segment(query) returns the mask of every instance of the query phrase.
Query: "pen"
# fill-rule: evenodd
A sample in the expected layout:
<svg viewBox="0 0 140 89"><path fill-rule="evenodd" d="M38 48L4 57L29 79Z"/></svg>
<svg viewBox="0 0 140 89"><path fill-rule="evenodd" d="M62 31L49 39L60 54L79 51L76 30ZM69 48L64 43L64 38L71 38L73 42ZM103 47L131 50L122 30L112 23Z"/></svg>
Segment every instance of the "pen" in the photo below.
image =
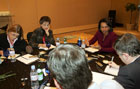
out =
<svg viewBox="0 0 140 89"><path fill-rule="evenodd" d="M113 62L114 58L114 56L112 56L111 62Z"/></svg>
<svg viewBox="0 0 140 89"><path fill-rule="evenodd" d="M113 62L114 58L114 56L112 56L111 63ZM111 66L110 67L111 69Z"/></svg>

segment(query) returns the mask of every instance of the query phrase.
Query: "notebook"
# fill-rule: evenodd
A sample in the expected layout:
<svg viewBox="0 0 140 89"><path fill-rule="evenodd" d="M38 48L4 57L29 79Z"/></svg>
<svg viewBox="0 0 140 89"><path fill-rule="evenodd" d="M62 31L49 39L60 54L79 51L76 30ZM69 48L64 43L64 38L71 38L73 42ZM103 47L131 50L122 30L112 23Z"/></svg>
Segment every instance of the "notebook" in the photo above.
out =
<svg viewBox="0 0 140 89"><path fill-rule="evenodd" d="M92 70L92 74L93 80L91 81L98 83L96 84L100 84L105 80L113 79L115 77L113 76L104 74L96 72L93 72Z"/></svg>
<svg viewBox="0 0 140 89"><path fill-rule="evenodd" d="M39 49L47 50L55 48L57 47L53 45L51 45L49 49L47 48L49 47L39 47Z"/></svg>
<svg viewBox="0 0 140 89"><path fill-rule="evenodd" d="M119 71L119 69L107 66L106 67L104 72L107 73L117 76Z"/></svg>
<svg viewBox="0 0 140 89"><path fill-rule="evenodd" d="M21 62L25 64L30 64L38 60L39 58L36 56L34 56L30 54L26 54L26 55L21 56L17 58L16 59Z"/></svg>
<svg viewBox="0 0 140 89"><path fill-rule="evenodd" d="M94 53L100 50L95 48L89 47L84 49L89 52Z"/></svg>

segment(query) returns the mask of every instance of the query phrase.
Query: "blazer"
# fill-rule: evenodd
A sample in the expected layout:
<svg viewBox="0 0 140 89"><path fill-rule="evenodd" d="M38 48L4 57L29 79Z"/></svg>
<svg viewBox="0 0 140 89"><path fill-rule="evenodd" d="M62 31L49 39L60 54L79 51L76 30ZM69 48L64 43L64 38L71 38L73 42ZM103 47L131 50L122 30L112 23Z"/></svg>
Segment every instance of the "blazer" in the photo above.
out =
<svg viewBox="0 0 140 89"><path fill-rule="evenodd" d="M107 36L104 38L104 36L102 32L98 31L97 31L95 35L89 42L90 45L95 43L97 41L99 42L97 43L101 46L101 50L98 51L103 52L115 52L114 48L113 50L113 45L114 43L118 37L114 32L109 32Z"/></svg>
<svg viewBox="0 0 140 89"><path fill-rule="evenodd" d="M118 75L115 79L117 81L126 89L140 89L140 57L138 58L133 62L125 66L121 67L120 67Z"/></svg>
<svg viewBox="0 0 140 89"><path fill-rule="evenodd" d="M17 38L19 39L15 42L13 47L16 53L18 53L18 54L24 51L25 53L26 49L27 44L28 45L26 41L23 39L21 39ZM1 34L0 35L0 50L7 50L7 48L10 48L10 45L7 39L7 34L5 33Z"/></svg>
<svg viewBox="0 0 140 89"><path fill-rule="evenodd" d="M40 28L35 29L33 33L29 42L29 46L30 45L34 48L38 48L38 44L43 43L43 38L45 35L45 39L46 43L50 42L48 43L55 45L55 40L54 39L52 30L49 30L49 35L48 37L44 30L40 27Z"/></svg>

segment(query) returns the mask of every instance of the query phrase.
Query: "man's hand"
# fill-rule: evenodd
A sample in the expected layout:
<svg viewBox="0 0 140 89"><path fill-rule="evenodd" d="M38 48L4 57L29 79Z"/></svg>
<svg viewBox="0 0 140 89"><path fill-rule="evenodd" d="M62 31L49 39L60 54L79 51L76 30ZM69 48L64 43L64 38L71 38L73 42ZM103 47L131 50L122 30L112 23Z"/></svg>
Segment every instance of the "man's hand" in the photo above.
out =
<svg viewBox="0 0 140 89"><path fill-rule="evenodd" d="M119 69L120 66L115 63L116 62L110 61L108 64L109 66L115 68Z"/></svg>

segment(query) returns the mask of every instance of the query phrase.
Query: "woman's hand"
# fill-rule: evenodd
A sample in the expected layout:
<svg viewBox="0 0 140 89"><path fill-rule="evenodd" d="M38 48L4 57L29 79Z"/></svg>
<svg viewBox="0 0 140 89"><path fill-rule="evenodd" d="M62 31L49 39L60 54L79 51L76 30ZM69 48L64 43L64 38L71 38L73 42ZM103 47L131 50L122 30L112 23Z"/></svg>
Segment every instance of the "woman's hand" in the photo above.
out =
<svg viewBox="0 0 140 89"><path fill-rule="evenodd" d="M85 41L86 46L89 46L89 42L90 41L86 40Z"/></svg>
<svg viewBox="0 0 140 89"><path fill-rule="evenodd" d="M45 29L45 31L47 35L48 36L49 36L49 32L50 26L47 26L49 27Z"/></svg>
<svg viewBox="0 0 140 89"><path fill-rule="evenodd" d="M46 47L46 44L39 44L38 47Z"/></svg>
<svg viewBox="0 0 140 89"><path fill-rule="evenodd" d="M32 47L28 45L27 47L26 45L26 52L28 53L32 53L33 52L33 48Z"/></svg>
<svg viewBox="0 0 140 89"><path fill-rule="evenodd" d="M94 46L96 45L89 45L92 47L100 50L101 48L101 46L100 45Z"/></svg>
<svg viewBox="0 0 140 89"><path fill-rule="evenodd" d="M96 45L95 48L99 49L100 51L101 47L98 43L97 47Z"/></svg>
<svg viewBox="0 0 140 89"><path fill-rule="evenodd" d="M0 50L0 55L4 56L3 55L3 50Z"/></svg>

